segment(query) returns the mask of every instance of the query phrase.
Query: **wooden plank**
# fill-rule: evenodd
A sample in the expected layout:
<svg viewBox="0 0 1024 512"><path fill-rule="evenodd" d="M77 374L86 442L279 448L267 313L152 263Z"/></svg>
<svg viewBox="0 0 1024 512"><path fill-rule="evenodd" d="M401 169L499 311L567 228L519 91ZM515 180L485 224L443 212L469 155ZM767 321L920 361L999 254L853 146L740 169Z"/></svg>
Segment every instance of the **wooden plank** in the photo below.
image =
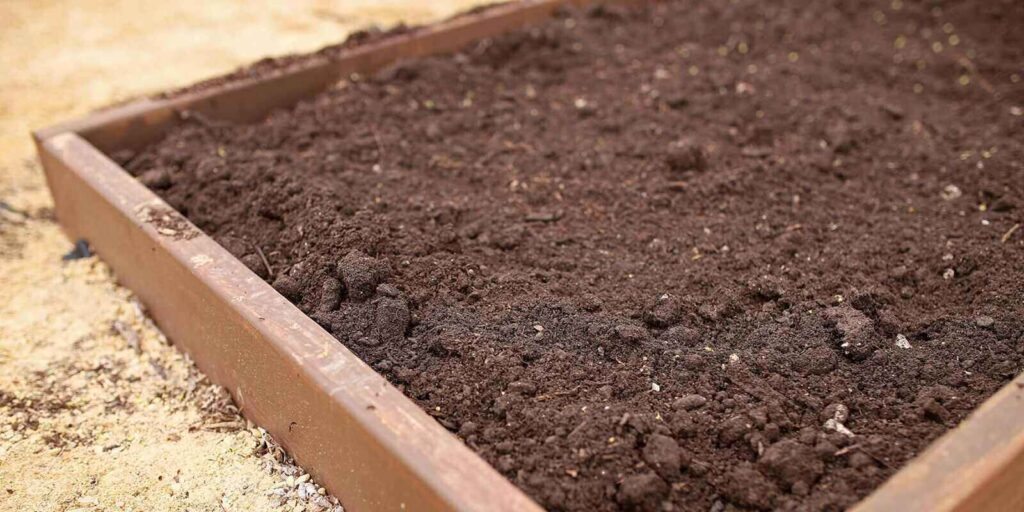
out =
<svg viewBox="0 0 1024 512"><path fill-rule="evenodd" d="M987 400L962 423L936 441L855 508L855 512L905 510L944 512L963 511L1024 511L1024 374L1016 378Z"/></svg>

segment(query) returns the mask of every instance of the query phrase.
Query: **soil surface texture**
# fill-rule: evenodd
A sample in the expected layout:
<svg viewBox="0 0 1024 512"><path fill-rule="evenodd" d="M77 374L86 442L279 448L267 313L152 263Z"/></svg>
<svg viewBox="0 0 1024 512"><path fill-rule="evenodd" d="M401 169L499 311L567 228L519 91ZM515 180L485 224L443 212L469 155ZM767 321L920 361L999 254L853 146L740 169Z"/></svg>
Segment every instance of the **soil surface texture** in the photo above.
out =
<svg viewBox="0 0 1024 512"><path fill-rule="evenodd" d="M538 502L551 510L836 510L855 504L1021 370L1024 347L1024 251L1023 86L1018 68L1024 59L1024 3L762 2L672 2L631 10L607 7L566 12L543 26L480 42L458 54L401 63L371 77L356 77L311 100L250 126L191 120L154 146L115 158L395 384Z"/></svg>

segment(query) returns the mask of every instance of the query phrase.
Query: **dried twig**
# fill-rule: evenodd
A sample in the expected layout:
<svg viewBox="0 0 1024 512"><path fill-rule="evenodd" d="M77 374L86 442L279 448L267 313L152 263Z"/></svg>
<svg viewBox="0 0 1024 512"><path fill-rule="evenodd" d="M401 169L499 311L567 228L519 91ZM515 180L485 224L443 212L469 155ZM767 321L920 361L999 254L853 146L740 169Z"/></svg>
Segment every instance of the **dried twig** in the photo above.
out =
<svg viewBox="0 0 1024 512"><path fill-rule="evenodd" d="M255 250L260 258L266 269L269 277L273 279L274 273L269 261L260 247L254 243L252 245Z"/></svg>
<svg viewBox="0 0 1024 512"><path fill-rule="evenodd" d="M112 327L126 342L129 347L134 350L137 355L142 355L142 350L140 340L138 334L130 326L119 320L117 320L112 323Z"/></svg>
<svg viewBox="0 0 1024 512"><path fill-rule="evenodd" d="M1009 230L1002 235L1001 239L1001 243L1006 243L1015 232L1020 228L1021 224L1017 223L1012 226Z"/></svg>
<svg viewBox="0 0 1024 512"><path fill-rule="evenodd" d="M527 214L524 220L527 222L554 222L560 220L563 214L560 210L555 212L536 212Z"/></svg>
<svg viewBox="0 0 1024 512"><path fill-rule="evenodd" d="M205 127L214 129L227 127L231 125L222 121L212 120L205 115L195 110L179 110L178 113L179 118L183 120L193 120Z"/></svg>
<svg viewBox="0 0 1024 512"><path fill-rule="evenodd" d="M201 430L216 431L224 429L231 430L236 430L240 429L245 425L239 421L224 421L220 422L202 425Z"/></svg>

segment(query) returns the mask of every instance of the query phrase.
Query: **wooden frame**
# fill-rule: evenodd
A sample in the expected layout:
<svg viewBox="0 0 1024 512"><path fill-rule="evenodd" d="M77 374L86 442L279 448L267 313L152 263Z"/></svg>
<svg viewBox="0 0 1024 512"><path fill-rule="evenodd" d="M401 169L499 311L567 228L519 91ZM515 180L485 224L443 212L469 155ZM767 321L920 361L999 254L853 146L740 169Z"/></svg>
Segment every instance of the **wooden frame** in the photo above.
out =
<svg viewBox="0 0 1024 512"><path fill-rule="evenodd" d="M138 148L158 139L180 120L179 112L196 111L210 118L240 122L251 121L317 93L353 73L369 73L400 59L456 50L472 42L548 18L559 5L585 1L531 0L503 5L345 51L339 56L307 60L257 79L242 80L169 99L144 99L33 133L55 204L57 219L70 239L84 238L144 302L158 325L215 382L228 388L246 416L265 428L350 510L454 510L527 511L541 509L444 428L210 238L185 222L188 233L159 229L150 222L154 210L176 215L169 206L104 155L113 151ZM1024 510L1024 378L1019 376L857 506L860 511L919 510Z"/></svg>

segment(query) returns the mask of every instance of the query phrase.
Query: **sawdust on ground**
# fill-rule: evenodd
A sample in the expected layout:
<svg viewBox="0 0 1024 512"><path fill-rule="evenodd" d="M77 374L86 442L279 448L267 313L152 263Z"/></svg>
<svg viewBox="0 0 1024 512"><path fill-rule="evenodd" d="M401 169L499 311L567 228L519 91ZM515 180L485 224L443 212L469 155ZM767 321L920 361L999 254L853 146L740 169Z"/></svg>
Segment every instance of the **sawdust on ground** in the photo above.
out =
<svg viewBox="0 0 1024 512"><path fill-rule="evenodd" d="M458 0L431 2L372 0L277 2L232 2L221 0L150 2L88 0L65 2L15 0L0 3L0 102L0 510L332 510L337 505L260 430L242 419L222 389L208 383L187 358L175 350L146 316L129 291L117 285L107 266L94 258L62 262L61 257L70 247L52 218L52 205L28 135L29 131L116 102L197 81L269 55L308 51L342 40L349 31L375 23L387 26L400 20L418 24L449 15L480 1Z"/></svg>

